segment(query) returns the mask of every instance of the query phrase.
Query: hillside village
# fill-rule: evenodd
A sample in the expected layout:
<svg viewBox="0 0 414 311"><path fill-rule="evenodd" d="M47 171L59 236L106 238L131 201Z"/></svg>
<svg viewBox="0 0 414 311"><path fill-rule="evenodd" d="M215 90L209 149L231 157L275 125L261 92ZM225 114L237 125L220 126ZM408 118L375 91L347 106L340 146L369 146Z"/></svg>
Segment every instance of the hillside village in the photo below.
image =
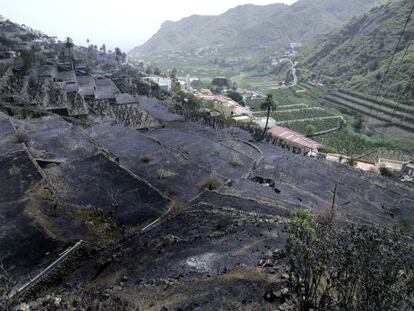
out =
<svg viewBox="0 0 414 311"><path fill-rule="evenodd" d="M306 125L309 121L333 121L326 127L310 136L315 136L340 130L343 126L345 119L341 112L344 107L340 105L338 112L334 114L321 107L314 107L303 103L290 105L289 103L278 102L278 115L274 114L275 118L269 117L267 128L269 130L270 140L296 153L311 157L317 157L340 163L347 164L355 159L353 165L365 171L376 172L386 169L391 171L401 178L404 182L411 181L413 176L406 173L411 172L408 168L412 165L410 161L402 161L398 159L392 159L380 158L376 161L368 160L361 157L353 159L347 154L329 153L329 148L323 144L313 140L303 133L297 132L289 128L289 124L302 123ZM199 111L208 114L213 118L222 116L232 119L237 124L253 124L264 131L267 119L265 111L259 111L261 107L245 105L246 101L263 102L266 96L259 93L248 91L241 92L244 100L240 103L225 95L231 90L231 83L225 77L215 78L222 80L225 85L219 94L214 94L208 89L193 89L188 81L197 81L196 77L177 80L184 89L191 92L204 103ZM294 84L291 88L298 99L307 96L313 96L313 90L306 86ZM402 121L396 125L407 131L409 136L413 129L411 122ZM343 96L347 96L358 104L360 94L353 94L346 90L342 90ZM329 101L334 95L329 95L320 98L322 102ZM279 116L283 113L291 117L281 121ZM370 108L376 104L365 99ZM388 115L383 121L392 121ZM328 103L332 106L331 102L337 104L334 100ZM378 113L373 116L378 119ZM307 113L302 117L303 112Z"/></svg>
<svg viewBox="0 0 414 311"><path fill-rule="evenodd" d="M342 130L349 119L342 111L373 108L382 122L392 122L395 117L405 120L392 125L411 135L414 128L408 110L385 107L363 94L345 88L327 93L317 83L297 81L297 76L274 88L286 97L275 98L278 107L269 113L262 106L268 95L256 90L244 89L226 77L213 77L209 89L197 78L160 70L148 62L130 62L127 55L120 50L112 51L91 44L86 47L75 45L69 37L64 42L27 27L2 19L0 23L0 262L0 310L220 310L295 310L295 289L290 285L293 275L286 256L292 212L305 210L320 216L334 210L336 221L343 226L360 223L383 228L386 232L414 225L414 160L410 155L395 159L367 159L364 155L354 156L343 154L320 141L318 137ZM300 44L292 43L283 58L271 60L276 67L280 61L294 67L300 64L293 61ZM411 240L412 232L407 229L406 238Z"/></svg>

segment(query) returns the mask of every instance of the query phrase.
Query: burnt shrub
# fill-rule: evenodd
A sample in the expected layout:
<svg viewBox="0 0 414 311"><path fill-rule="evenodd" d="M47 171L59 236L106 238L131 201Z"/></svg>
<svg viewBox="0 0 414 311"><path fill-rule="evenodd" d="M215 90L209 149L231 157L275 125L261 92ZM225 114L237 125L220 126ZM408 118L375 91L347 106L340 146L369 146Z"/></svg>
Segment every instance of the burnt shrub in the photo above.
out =
<svg viewBox="0 0 414 311"><path fill-rule="evenodd" d="M218 189L222 186L223 182L218 176L212 175L204 182L203 181L202 188L206 190L213 191Z"/></svg>
<svg viewBox="0 0 414 311"><path fill-rule="evenodd" d="M370 226L349 226L338 228L332 223L319 223L313 215L306 211L302 211L292 214L289 237L286 249L288 262L291 271L290 280L290 285L295 295L295 301L298 310L414 310L414 284L413 251L412 246L404 241L404 237L400 234Z"/></svg>
<svg viewBox="0 0 414 311"><path fill-rule="evenodd" d="M388 177L392 177L394 175L392 171L389 168L385 167L380 167L380 174L383 176Z"/></svg>

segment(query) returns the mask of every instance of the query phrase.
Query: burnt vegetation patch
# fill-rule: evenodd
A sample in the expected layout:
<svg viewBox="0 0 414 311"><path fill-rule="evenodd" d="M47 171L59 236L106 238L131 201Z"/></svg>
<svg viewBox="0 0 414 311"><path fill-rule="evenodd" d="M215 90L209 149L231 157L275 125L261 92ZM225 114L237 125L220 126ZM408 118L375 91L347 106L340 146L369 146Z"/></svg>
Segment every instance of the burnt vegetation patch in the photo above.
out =
<svg viewBox="0 0 414 311"><path fill-rule="evenodd" d="M307 211L299 211L292 214L289 230L289 236L286 249L287 261L290 270L289 281L293 295L292 300L296 310L306 311L311 310L412 310L414 303L414 262L413 258L414 250L412 245L408 243L399 230L394 232L366 225L351 225L339 226L331 217L329 222L316 217Z"/></svg>
<svg viewBox="0 0 414 311"><path fill-rule="evenodd" d="M281 190L276 187L276 184L274 180L268 178L264 178L259 176L257 176L250 179L250 180L254 182L262 185L268 187L272 188L277 194L281 193Z"/></svg>
<svg viewBox="0 0 414 311"><path fill-rule="evenodd" d="M213 191L219 189L223 184L223 180L219 177L215 175L211 175L209 178L202 183L202 188L209 191Z"/></svg>

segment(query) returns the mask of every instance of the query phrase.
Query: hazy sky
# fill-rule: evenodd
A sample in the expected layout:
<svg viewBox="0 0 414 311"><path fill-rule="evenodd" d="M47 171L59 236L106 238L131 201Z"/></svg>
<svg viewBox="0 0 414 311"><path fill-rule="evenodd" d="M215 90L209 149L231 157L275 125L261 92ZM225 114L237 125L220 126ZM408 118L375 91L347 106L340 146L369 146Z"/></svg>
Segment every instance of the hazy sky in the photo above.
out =
<svg viewBox="0 0 414 311"><path fill-rule="evenodd" d="M228 9L238 5L252 3L261 5L275 3L293 4L297 0L246 0L209 0L205 1L187 0L74 0L67 1L58 0L0 0L0 14L13 21L40 30L46 34L57 36L62 39L69 35L77 44L86 45L86 38L90 39L92 43L100 46L103 42L110 48L117 46L124 50L128 50L146 41L158 30L162 22L169 20L175 21L193 14L213 15L223 13Z"/></svg>

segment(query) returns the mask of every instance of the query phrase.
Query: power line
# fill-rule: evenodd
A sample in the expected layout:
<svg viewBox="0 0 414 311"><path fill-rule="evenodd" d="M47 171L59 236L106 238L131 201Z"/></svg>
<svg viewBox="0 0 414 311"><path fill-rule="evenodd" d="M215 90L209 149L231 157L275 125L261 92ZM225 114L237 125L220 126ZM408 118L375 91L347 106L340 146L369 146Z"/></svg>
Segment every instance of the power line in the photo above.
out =
<svg viewBox="0 0 414 311"><path fill-rule="evenodd" d="M378 105L382 106L386 96L391 88L391 82L395 80L398 75L398 71L395 72L392 78L388 80L388 85L383 94L380 94L383 88L385 80L389 73L390 73L391 67L398 53L398 50L401 43L406 32L409 23L411 19L414 12L414 4L410 10L398 39L398 41L395 47L389 62L386 68L385 73L382 77L377 87L374 95L378 101ZM401 64L407 55L413 39L414 39L414 33L413 33L408 43L404 53L400 61ZM371 113L377 117L380 112L379 110L373 110L373 107L370 107ZM392 114L396 112L397 104L393 110ZM371 150L368 154L372 154ZM393 118L391 114L391 120ZM378 55L377 61L379 57Z"/></svg>
<svg viewBox="0 0 414 311"><path fill-rule="evenodd" d="M398 41L391 58L386 68L386 71L379 84L376 91L376 96L378 99L378 104L381 106L387 94L391 87L391 83L389 82L386 91L382 97L380 95L380 91L384 85L385 79L388 75L395 58L398 53L398 49L405 34L409 23L411 19L414 12L414 5L413 5L408 15ZM410 82L402 93L397 101L395 106L391 114L391 120L392 122L393 116L405 93L409 90L410 86L414 81L414 71L410 78ZM414 33L411 37L403 55L400 61L401 64L406 56L414 38ZM380 136L384 136L388 128L384 127L380 133ZM389 81L392 81L398 76L398 70L394 75ZM374 148L369 153L368 151L367 155L375 152ZM380 111L376 111L375 114L377 117Z"/></svg>
<svg viewBox="0 0 414 311"><path fill-rule="evenodd" d="M391 66L394 61L396 55L397 55L399 47L403 38L409 23L414 12L414 5L413 5L407 18L402 31L399 37L399 39L393 53L389 63L388 64L386 68L387 68L385 72L384 76L383 76L376 93L377 93L377 98L379 95L379 91L381 90L384 83L385 78L388 76Z"/></svg>
<svg viewBox="0 0 414 311"><path fill-rule="evenodd" d="M404 60L407 55L410 48L413 40L414 38L414 32L411 36L404 53L400 61L400 64L402 64ZM397 69L394 73L393 77L390 80L389 78L388 86L385 90L384 95L381 97L386 97L386 95L389 91L391 89L391 85L394 80L395 80L398 75L398 71Z"/></svg>
<svg viewBox="0 0 414 311"><path fill-rule="evenodd" d="M402 101L403 97L406 96L406 95L410 89L414 84L414 70L409 79L409 82L405 88L404 91L402 91L399 97L393 110L393 112L394 114L398 106L403 104ZM388 129L384 127L382 131L381 136L383 136L387 130ZM393 117L391 114L391 122L393 118Z"/></svg>

